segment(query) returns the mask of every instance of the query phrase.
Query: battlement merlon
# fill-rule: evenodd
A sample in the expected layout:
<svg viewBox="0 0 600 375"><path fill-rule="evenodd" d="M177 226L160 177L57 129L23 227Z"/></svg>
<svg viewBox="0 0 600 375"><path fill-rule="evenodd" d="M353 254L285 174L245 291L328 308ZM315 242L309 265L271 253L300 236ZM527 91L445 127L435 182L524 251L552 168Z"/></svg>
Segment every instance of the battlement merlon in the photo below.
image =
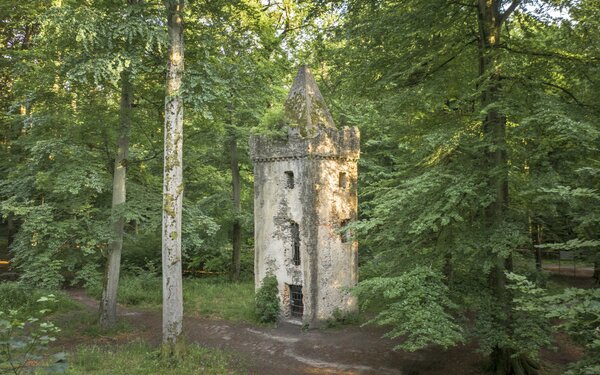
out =
<svg viewBox="0 0 600 375"><path fill-rule="evenodd" d="M275 138L264 135L257 135L251 136L249 143L250 147L250 157L253 162L265 162L307 158L322 159L334 159L352 161L358 161L360 154L360 133L358 127L345 127L339 130L335 128L318 125L316 133L312 138L305 138L299 135L289 134L287 139Z"/></svg>

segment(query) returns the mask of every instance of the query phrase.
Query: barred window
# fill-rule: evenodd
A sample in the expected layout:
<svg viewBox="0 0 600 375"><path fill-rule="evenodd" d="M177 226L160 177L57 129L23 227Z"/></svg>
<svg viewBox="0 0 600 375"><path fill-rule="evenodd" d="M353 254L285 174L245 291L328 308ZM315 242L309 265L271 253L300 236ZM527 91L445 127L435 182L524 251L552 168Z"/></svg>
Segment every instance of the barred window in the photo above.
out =
<svg viewBox="0 0 600 375"><path fill-rule="evenodd" d="M292 317L303 317L303 301L302 286L298 285L289 285L290 291L290 311Z"/></svg>

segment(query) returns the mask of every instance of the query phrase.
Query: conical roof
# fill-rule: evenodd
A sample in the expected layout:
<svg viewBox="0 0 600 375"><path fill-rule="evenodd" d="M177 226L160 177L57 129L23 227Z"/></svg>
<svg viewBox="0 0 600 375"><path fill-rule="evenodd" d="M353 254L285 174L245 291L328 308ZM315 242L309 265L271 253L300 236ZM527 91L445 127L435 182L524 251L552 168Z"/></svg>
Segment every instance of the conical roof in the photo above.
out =
<svg viewBox="0 0 600 375"><path fill-rule="evenodd" d="M314 134L318 125L331 128L335 128L335 124L313 76L307 66L301 66L291 88L285 103L285 112L291 128L297 130L303 136Z"/></svg>

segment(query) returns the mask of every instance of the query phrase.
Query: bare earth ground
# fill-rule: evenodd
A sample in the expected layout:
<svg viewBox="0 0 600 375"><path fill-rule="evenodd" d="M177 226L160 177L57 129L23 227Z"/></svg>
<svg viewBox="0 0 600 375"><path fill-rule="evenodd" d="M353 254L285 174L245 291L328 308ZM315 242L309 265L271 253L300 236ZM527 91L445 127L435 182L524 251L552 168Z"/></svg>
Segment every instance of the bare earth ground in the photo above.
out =
<svg viewBox="0 0 600 375"><path fill-rule="evenodd" d="M187 342L193 342L207 347L221 349L230 353L248 374L272 375L321 374L379 374L430 375L434 374L457 375L473 375L484 374L485 359L474 352L476 345L461 346L446 350L439 348L430 348L413 353L392 350L397 341L381 338L385 330L374 327L361 327L349 326L335 329L303 331L299 326L285 323L273 328L258 327L248 324L193 317L185 317L184 329ZM119 307L119 316L134 328L131 332L108 338L101 338L97 344L122 344L139 338L158 346L161 342L161 313L157 311L146 311ZM571 345L566 338L558 338L558 352L544 352L544 360L551 370L577 359L581 354L579 349ZM97 309L98 302L90 298L81 290L71 290L70 296L93 310ZM57 343L65 350L69 350L80 344L91 344L89 338Z"/></svg>

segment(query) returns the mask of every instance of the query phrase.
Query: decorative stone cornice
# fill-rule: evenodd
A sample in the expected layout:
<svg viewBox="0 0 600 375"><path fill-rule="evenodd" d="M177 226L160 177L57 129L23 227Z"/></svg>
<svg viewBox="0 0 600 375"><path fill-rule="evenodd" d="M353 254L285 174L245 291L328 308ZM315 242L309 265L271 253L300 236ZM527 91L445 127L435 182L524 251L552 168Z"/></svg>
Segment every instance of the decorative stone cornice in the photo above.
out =
<svg viewBox="0 0 600 375"><path fill-rule="evenodd" d="M360 153L360 133L357 127L346 127L342 129L329 128L319 125L316 129L314 136L311 138L306 138L298 136L289 136L285 139L281 138L274 138L262 135L255 135L251 137L249 142L250 150L250 157L253 162L270 162L299 159L313 159L349 161L355 161L359 159Z"/></svg>
<svg viewBox="0 0 600 375"><path fill-rule="evenodd" d="M275 157L255 158L251 158L252 162L257 163L264 163L284 161L304 159L329 160L339 160L349 162L357 162L360 158L349 157L341 155L331 155L309 154L304 155L300 155L284 156Z"/></svg>

